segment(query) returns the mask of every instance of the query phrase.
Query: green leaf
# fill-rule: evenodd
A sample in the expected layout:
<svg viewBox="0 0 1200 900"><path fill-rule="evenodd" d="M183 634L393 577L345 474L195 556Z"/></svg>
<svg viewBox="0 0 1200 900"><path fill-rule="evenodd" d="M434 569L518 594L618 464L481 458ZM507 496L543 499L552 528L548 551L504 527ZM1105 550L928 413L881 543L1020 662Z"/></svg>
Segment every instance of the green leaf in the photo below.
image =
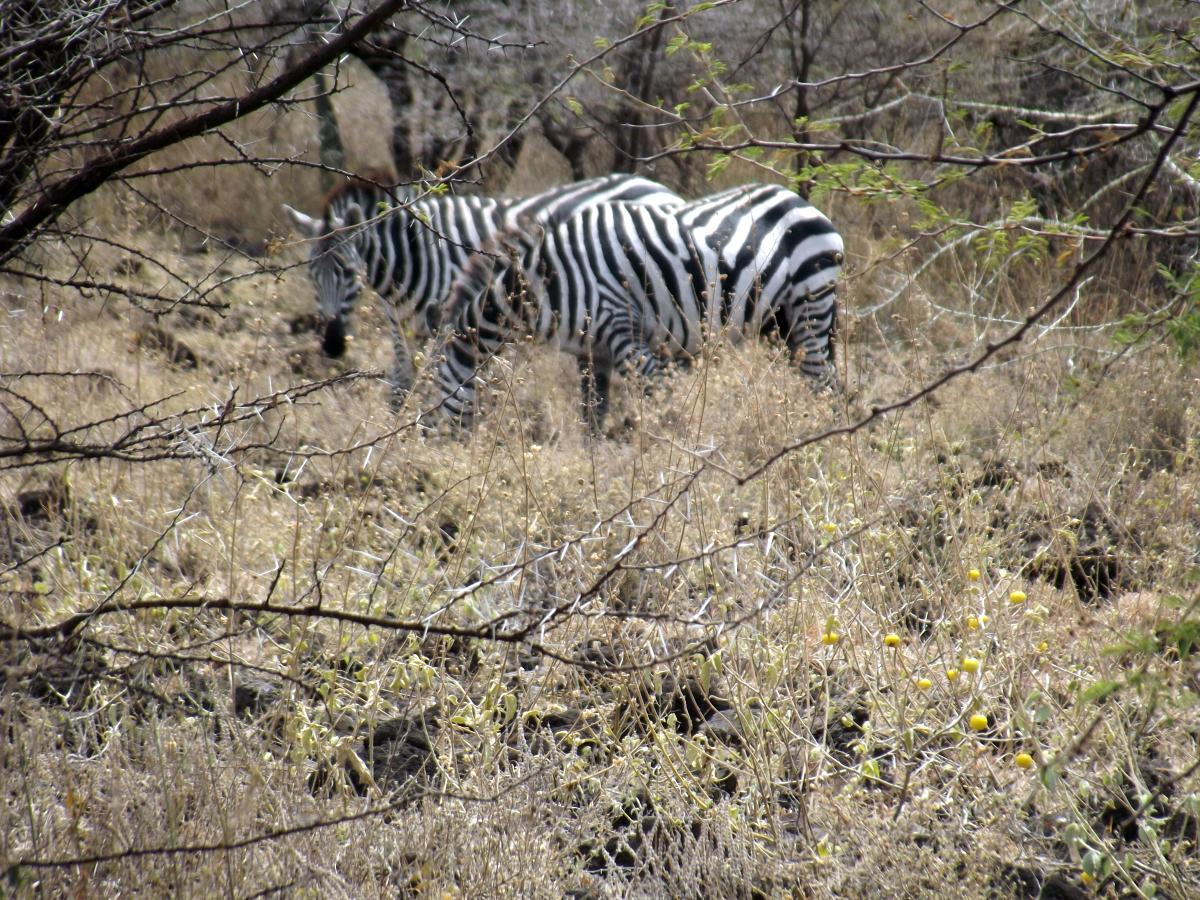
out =
<svg viewBox="0 0 1200 900"><path fill-rule="evenodd" d="M709 163L706 173L706 179L711 180L727 168L732 158L727 154L720 154Z"/></svg>
<svg viewBox="0 0 1200 900"><path fill-rule="evenodd" d="M1042 768L1039 773L1039 777L1044 787L1050 790L1055 789L1062 780L1062 771L1060 766L1055 762Z"/></svg>
<svg viewBox="0 0 1200 900"><path fill-rule="evenodd" d="M680 50L687 45L688 41L687 35L682 33L672 36L665 46L665 55L669 57L674 55Z"/></svg>
<svg viewBox="0 0 1200 900"><path fill-rule="evenodd" d="M1113 864L1111 857L1098 850L1091 849L1084 854L1081 861L1083 870L1097 881L1103 881L1111 875Z"/></svg>

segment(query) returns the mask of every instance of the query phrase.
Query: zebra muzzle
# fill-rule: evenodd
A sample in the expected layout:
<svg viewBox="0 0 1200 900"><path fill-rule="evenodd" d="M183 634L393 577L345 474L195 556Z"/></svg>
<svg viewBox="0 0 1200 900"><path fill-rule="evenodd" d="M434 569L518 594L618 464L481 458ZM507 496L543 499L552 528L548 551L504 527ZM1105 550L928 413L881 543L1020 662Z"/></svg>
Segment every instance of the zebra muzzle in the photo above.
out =
<svg viewBox="0 0 1200 900"><path fill-rule="evenodd" d="M325 328L322 344L325 354L331 357L339 358L345 354L347 339L347 333L343 319L339 316L329 320Z"/></svg>

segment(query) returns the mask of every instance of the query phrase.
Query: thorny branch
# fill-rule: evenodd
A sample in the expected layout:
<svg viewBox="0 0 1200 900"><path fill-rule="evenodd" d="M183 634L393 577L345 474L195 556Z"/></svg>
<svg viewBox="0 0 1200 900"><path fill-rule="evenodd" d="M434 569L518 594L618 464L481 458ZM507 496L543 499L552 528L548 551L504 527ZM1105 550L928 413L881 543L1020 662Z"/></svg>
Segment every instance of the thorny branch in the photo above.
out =
<svg viewBox="0 0 1200 900"><path fill-rule="evenodd" d="M313 50L271 81L240 96L143 135L88 162L76 173L47 185L36 199L9 221L0 224L0 264L12 259L42 227L56 219L68 205L94 191L120 172L154 152L215 129L273 102L336 59L405 5L405 0L383 0L379 4L325 44Z"/></svg>

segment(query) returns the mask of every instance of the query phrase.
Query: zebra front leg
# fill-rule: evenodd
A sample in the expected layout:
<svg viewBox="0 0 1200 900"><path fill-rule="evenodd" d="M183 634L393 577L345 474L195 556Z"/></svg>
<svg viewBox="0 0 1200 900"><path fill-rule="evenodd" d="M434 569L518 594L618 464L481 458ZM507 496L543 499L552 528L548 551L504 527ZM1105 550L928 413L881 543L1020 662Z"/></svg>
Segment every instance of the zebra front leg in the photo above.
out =
<svg viewBox="0 0 1200 900"><path fill-rule="evenodd" d="M414 381L414 368L411 351L402 330L394 324L392 338L394 357L393 367L388 379L391 390L389 402L393 412L398 412L412 389Z"/></svg>
<svg viewBox="0 0 1200 900"><path fill-rule="evenodd" d="M584 421L593 435L600 435L610 406L610 391L612 364L606 357L597 358L593 353L577 358L583 402Z"/></svg>
<svg viewBox="0 0 1200 900"><path fill-rule="evenodd" d="M446 344L444 355L438 369L438 379L441 397L438 407L442 417L464 430L470 429L474 422L477 390L478 372L487 356L480 347L476 335L467 336L456 332Z"/></svg>
<svg viewBox="0 0 1200 900"><path fill-rule="evenodd" d="M617 340L613 352L614 365L626 377L634 377L640 380L643 397L650 393L652 382L661 372L661 361L651 347L642 340L632 339L626 341Z"/></svg>

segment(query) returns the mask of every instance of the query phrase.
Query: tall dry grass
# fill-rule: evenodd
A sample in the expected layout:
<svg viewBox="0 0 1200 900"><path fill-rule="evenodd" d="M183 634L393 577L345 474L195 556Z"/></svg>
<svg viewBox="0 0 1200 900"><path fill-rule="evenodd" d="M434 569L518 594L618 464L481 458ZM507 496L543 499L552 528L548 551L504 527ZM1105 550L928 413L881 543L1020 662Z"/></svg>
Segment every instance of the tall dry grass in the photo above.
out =
<svg viewBox="0 0 1200 900"><path fill-rule="evenodd" d="M91 211L113 240L86 257L91 273L130 288L157 291L176 278L211 287L223 310L185 306L158 318L115 297L5 280L0 348L7 388L32 402L5 425L38 436L96 423L88 438L110 439L141 420L134 409L187 425L171 446L193 456L150 463L103 459L6 471L0 487L0 619L30 631L107 603L143 607L95 617L69 637L2 642L0 844L5 895L565 897L686 896L1191 896L1200 889L1196 610L1200 459L1196 364L1165 341L1118 345L1109 326L1120 313L1160 302L1144 256L1120 256L1110 286L976 373L867 427L791 452L745 480L784 446L908 394L1005 333L1076 261L1059 246L996 270L972 252L947 253L915 280L923 246L905 247L917 210L834 193L818 198L848 238L840 362L849 391L838 400L816 395L773 345L713 346L695 366L650 387L620 384L607 436L593 440L578 422L574 365L538 348L517 347L492 364L479 427L459 439L412 426L433 391L424 386L394 415L378 377L336 378L387 368L385 319L366 302L346 361L320 356L302 246L274 241L260 258L190 239L178 221L144 222L143 206L106 194ZM172 209L231 216L249 192L262 201L242 224L266 243L279 191L197 175L157 184L154 199ZM198 427L201 414L327 379L331 384L220 429ZM537 188L551 167L541 148L514 175L514 190ZM370 105L349 91L342 101L363 133ZM496 636L447 636L496 621ZM47 245L39 260L51 270L67 264Z"/></svg>
<svg viewBox="0 0 1200 900"><path fill-rule="evenodd" d="M310 617L173 609L104 616L70 642L6 643L4 858L99 861L14 872L10 893L433 895L487 896L870 895L884 884L908 897L960 890L1025 897L1036 880L1083 887L1086 853L1099 849L1124 885L1153 882L1170 897L1195 887L1194 659L1189 648L1146 644L1193 611L1197 477L1196 371L1159 346L1118 353L1105 335L1060 325L986 370L873 427L791 454L740 487L736 479L788 442L918 386L944 362L938 353L977 345L989 324L940 315L912 296L856 324L843 352L852 389L845 403L817 397L771 346L720 347L650 391L619 392L609 437L589 440L577 422L574 374L565 360L527 348L498 360L480 428L459 441L402 427L429 392L393 417L372 379L337 386L224 436L230 445L262 440L257 451L158 464L77 463L6 476L4 618L25 628L59 620L113 593L122 602L189 597L321 605L321 609L466 628L508 612L538 644L454 640ZM105 376L30 380L21 388L70 424L171 395L161 412L268 394L286 384L335 374L303 323L311 301L302 270L255 276L252 263L230 260L229 311L154 324L99 300L9 293L6 343L17 371L95 371ZM382 369L381 317L367 309L347 366ZM149 255L201 273L211 258L181 253L165 236L129 235ZM1153 809L1156 834L1122 825L1128 804ZM865 279L849 279L848 309L868 304ZM26 551L62 539L34 563L9 569ZM1120 689L1102 703L1087 699L1088 688L1111 682ZM41 488L55 500L16 508Z"/></svg>

